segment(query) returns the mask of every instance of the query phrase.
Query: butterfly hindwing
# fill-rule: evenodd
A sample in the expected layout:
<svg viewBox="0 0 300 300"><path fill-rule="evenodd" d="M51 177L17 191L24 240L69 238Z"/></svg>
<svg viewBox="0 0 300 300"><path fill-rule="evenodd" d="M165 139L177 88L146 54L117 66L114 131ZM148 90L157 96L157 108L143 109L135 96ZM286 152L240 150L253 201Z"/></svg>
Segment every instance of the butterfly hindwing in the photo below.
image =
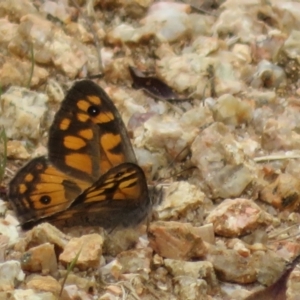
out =
<svg viewBox="0 0 300 300"><path fill-rule="evenodd" d="M85 190L82 194L78 196L68 209L55 214L43 220L48 221L59 227L80 225L101 226L105 228L114 228L121 225L126 227L137 224L146 217L150 202L145 175L140 167L131 163L124 163L111 169L103 175L90 187Z"/></svg>
<svg viewBox="0 0 300 300"><path fill-rule="evenodd" d="M79 181L72 181L69 177L52 166L44 156L42 156L32 160L19 170L16 176L11 181L9 185L9 196L10 202L17 213L22 224L23 223L51 215L59 211L67 209L73 200L85 190L88 185L86 183Z"/></svg>
<svg viewBox="0 0 300 300"><path fill-rule="evenodd" d="M112 101L104 91L104 90L90 80L83 80L75 83L68 92L59 109L50 128L48 145L50 162L60 170L74 177L88 181L92 183L112 167L124 162L131 162L136 163L136 158L129 139L123 122L119 114Z"/></svg>

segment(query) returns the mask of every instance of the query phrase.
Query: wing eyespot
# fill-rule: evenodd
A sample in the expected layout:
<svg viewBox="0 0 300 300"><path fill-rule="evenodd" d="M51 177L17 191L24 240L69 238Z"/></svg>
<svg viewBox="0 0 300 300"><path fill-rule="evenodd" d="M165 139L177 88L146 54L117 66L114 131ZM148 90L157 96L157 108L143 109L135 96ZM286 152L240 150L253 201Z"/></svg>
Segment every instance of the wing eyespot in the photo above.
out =
<svg viewBox="0 0 300 300"><path fill-rule="evenodd" d="M44 205L48 205L51 201L51 197L47 195L43 195L45 196L40 197L39 202L40 200L40 203Z"/></svg>
<svg viewBox="0 0 300 300"><path fill-rule="evenodd" d="M92 117L93 117L97 116L100 112L100 110L98 106L92 105L87 109L87 113Z"/></svg>

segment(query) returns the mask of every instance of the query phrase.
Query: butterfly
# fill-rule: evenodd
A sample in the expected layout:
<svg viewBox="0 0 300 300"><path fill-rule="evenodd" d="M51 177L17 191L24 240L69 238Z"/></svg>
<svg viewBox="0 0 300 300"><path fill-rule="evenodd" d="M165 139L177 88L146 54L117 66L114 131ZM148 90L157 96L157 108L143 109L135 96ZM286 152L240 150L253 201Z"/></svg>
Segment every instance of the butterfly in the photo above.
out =
<svg viewBox="0 0 300 300"><path fill-rule="evenodd" d="M144 172L137 164L136 158L124 124L118 111L109 97L97 84L88 80L83 80L75 83L68 92L55 116L49 131L48 148L48 157L42 156L33 159L18 171L9 184L8 198L20 221L23 228L27 229L39 223L46 221L60 227L81 225L100 226L107 229L121 226L128 227L139 223L147 217L150 205L149 193Z"/></svg>

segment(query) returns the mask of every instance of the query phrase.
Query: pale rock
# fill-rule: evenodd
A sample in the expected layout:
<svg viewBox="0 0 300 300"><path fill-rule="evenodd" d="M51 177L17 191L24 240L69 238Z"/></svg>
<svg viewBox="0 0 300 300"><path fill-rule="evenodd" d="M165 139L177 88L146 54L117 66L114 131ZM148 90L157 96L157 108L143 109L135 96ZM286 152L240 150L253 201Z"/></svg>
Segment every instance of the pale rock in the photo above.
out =
<svg viewBox="0 0 300 300"><path fill-rule="evenodd" d="M106 40L108 44L120 45L128 43L138 43L142 40L148 40L153 37L154 34L153 29L149 28L150 27L144 26L139 28L135 28L131 25L129 24L123 23L109 31L106 36Z"/></svg>
<svg viewBox="0 0 300 300"><path fill-rule="evenodd" d="M297 299L298 296L299 298L300 291L300 287L299 282L300 272L298 268L296 267L292 272L289 277L288 287L287 292L287 298L290 299Z"/></svg>
<svg viewBox="0 0 300 300"><path fill-rule="evenodd" d="M0 56L0 60L3 60L4 63L0 62L0 78L2 87L19 86L25 86L34 87L46 81L47 77L49 76L49 72L45 68L35 65L33 71L32 75L31 77L32 61L22 60L16 57L11 58L7 58L1 55Z"/></svg>
<svg viewBox="0 0 300 300"><path fill-rule="evenodd" d="M76 262L75 266L82 270L85 270L89 268L93 268L95 269L99 267L100 259L102 254L102 250L103 240L102 236L98 234L88 234L90 235L85 235L78 238L73 238L69 241L64 250L59 256L59 260L65 265L71 263L79 252L80 252L79 256Z"/></svg>
<svg viewBox="0 0 300 300"><path fill-rule="evenodd" d="M156 73L162 80L177 91L180 92L188 92L193 93L193 97L204 98L211 96L211 90L214 89L214 91L217 95L221 95L227 93L233 94L238 93L244 90L245 86L244 82L240 79L240 72L236 66L236 55L228 51L221 51L220 55L207 57L201 56L195 53L183 53L182 55L170 56L166 55L156 62Z"/></svg>
<svg viewBox="0 0 300 300"><path fill-rule="evenodd" d="M42 3L39 9L39 11L50 15L66 23L71 22L72 16L71 11L68 5L62 1L57 2L53 1L46 0L46 1Z"/></svg>
<svg viewBox="0 0 300 300"><path fill-rule="evenodd" d="M176 259L183 260L188 260L194 258L199 258L205 256L206 252L206 247L197 228L192 226L188 223L183 223L171 221L168 222L158 221L150 224L148 231L148 238L150 243L150 247L159 255L163 257Z"/></svg>
<svg viewBox="0 0 300 300"><path fill-rule="evenodd" d="M117 300L121 297L119 297L115 295L109 291L110 292L106 292L101 296L100 296L98 300Z"/></svg>
<svg viewBox="0 0 300 300"><path fill-rule="evenodd" d="M0 200L0 216L4 217L8 211L7 206L7 201L5 201L1 199ZM16 223L15 225L17 225Z"/></svg>
<svg viewBox="0 0 300 300"><path fill-rule="evenodd" d="M213 264L215 272L217 273L220 280L244 284L258 281L264 284L269 285L282 271L285 265L284 260L272 251L262 251L260 250L256 251L251 255L246 255L246 256L235 249L227 249L222 245L209 245L208 253L206 259Z"/></svg>
<svg viewBox="0 0 300 300"><path fill-rule="evenodd" d="M285 41L287 37L285 33L279 30L272 30L267 33L267 35L258 36L254 45L254 47L252 47L252 57L254 61L258 62L264 59L274 62L278 62L278 60L280 56L280 52Z"/></svg>
<svg viewBox="0 0 300 300"><path fill-rule="evenodd" d="M94 276L86 276L82 277L81 274L78 275L71 272L66 276L67 271L68 270L64 270L61 274L60 284L62 284L63 281L65 277L66 277L65 285L67 286L70 285L75 285L81 290L86 291L84 292L89 292L97 288L96 287L97 283Z"/></svg>
<svg viewBox="0 0 300 300"><path fill-rule="evenodd" d="M189 18L186 12L189 11L189 6L185 4L180 3L168 2L163 2L159 3L155 3L149 10L147 15L141 22L147 28L152 28L153 31L158 40L162 42L172 42L177 41L189 35L191 30L191 26Z"/></svg>
<svg viewBox="0 0 300 300"><path fill-rule="evenodd" d="M276 254L283 258L287 261L289 261L291 260L299 254L300 250L300 246L298 242L293 240L288 240L289 236L286 234L284 238L281 240L279 239L272 242L270 249L276 251ZM298 233L299 232L295 233L298 234Z"/></svg>
<svg viewBox="0 0 300 300"><path fill-rule="evenodd" d="M210 15L200 14L196 13L193 13L189 14L190 25L192 34L194 37L203 36L211 36L212 34L212 27L215 20L214 16Z"/></svg>
<svg viewBox="0 0 300 300"><path fill-rule="evenodd" d="M207 83L210 87L214 89L217 96L224 94L235 94L243 92L247 87L242 79L242 69L246 67L244 62L239 60L237 54L229 51L220 51L217 57L218 58L214 58L214 63L207 68L206 71ZM201 90L203 95L206 88L198 84L197 89L198 95ZM214 96L211 92L209 96Z"/></svg>
<svg viewBox="0 0 300 300"><path fill-rule="evenodd" d="M136 295L142 296L147 290L145 286L145 278L143 278L143 276L138 275L134 273L130 273L132 274L123 274L122 277L126 287L127 283L131 284L134 288L134 291Z"/></svg>
<svg viewBox="0 0 300 300"><path fill-rule="evenodd" d="M287 80L286 75L284 71L281 67L274 64L266 60L261 60L257 66L256 72L254 73L251 84L254 88L268 87L273 88L282 88L286 86L287 84Z"/></svg>
<svg viewBox="0 0 300 300"><path fill-rule="evenodd" d="M212 108L213 113L214 117L217 122L223 122L224 124L237 126L244 123L248 123L252 119L253 109L250 104L246 101L233 96L229 94L224 94L218 98L217 102Z"/></svg>
<svg viewBox="0 0 300 300"><path fill-rule="evenodd" d="M216 21L213 26L213 33L217 35L224 36L229 35L237 37L239 42L242 43L248 44L254 41L257 35L261 34L265 27L264 23L259 21L259 19L253 16L259 12L249 10L249 8L244 8L239 5L223 10ZM224 4L227 5L227 3Z"/></svg>
<svg viewBox="0 0 300 300"><path fill-rule="evenodd" d="M217 246L210 246L206 259L211 262L217 275L219 280L239 283L243 283L243 284L255 282L257 278L256 275L256 269L254 265L253 257L251 256L244 257L234 250L221 247Z"/></svg>
<svg viewBox="0 0 300 300"><path fill-rule="evenodd" d="M169 276L169 273L165 266L159 266L159 267L154 269L153 276L156 282L156 284L159 290L168 291L169 279L170 281L168 274Z"/></svg>
<svg viewBox="0 0 300 300"><path fill-rule="evenodd" d="M60 84L60 83L53 79L49 78L47 82L47 84L46 91L50 101L52 101L56 103L61 103L64 98L65 98L65 94Z"/></svg>
<svg viewBox="0 0 300 300"><path fill-rule="evenodd" d="M139 249L135 249L122 252L121 253L117 255L117 260L120 264L122 267L122 274L131 273L141 274L144 278L148 279L151 269L150 267L153 250L148 247L144 247L146 248Z"/></svg>
<svg viewBox="0 0 300 300"><path fill-rule="evenodd" d="M52 47L48 48L52 50L51 53L51 60L56 68L57 68L66 74L69 78L74 79L76 76L82 69L87 62L87 57L85 48L70 37L64 34L64 32L60 30L56 30L53 38Z"/></svg>
<svg viewBox="0 0 300 300"><path fill-rule="evenodd" d="M11 298L12 294L11 296L11 291L0 291L0 299L6 300L9 299L13 299Z"/></svg>
<svg viewBox="0 0 300 300"><path fill-rule="evenodd" d="M33 14L38 12L37 9L31 1L29 0L20 1L16 0L13 0L9 1L1 1L0 4L0 17L3 17L10 16L11 19L18 22L22 16L32 13L34 13Z"/></svg>
<svg viewBox="0 0 300 300"><path fill-rule="evenodd" d="M260 149L260 143L257 141L252 139L252 137L250 137L247 135L245 135L244 139L240 139L239 141L241 144L244 151L245 155L252 159L253 159L256 157L257 153Z"/></svg>
<svg viewBox="0 0 300 300"><path fill-rule="evenodd" d="M31 230L27 232L25 237L25 241L19 245L19 246L24 249L19 249L18 245L15 246L17 251L18 250L22 252L24 252L25 251L24 246L26 249L28 245L39 245L47 243L53 244L54 245L60 249L64 249L70 238L55 227L52 225L48 223L43 223L37 226L36 226Z"/></svg>
<svg viewBox="0 0 300 300"><path fill-rule="evenodd" d="M276 93L274 92L276 91L272 91L266 90L264 91L253 89L247 92L247 94L249 99L253 99L255 102L255 106L256 108L265 106L266 105L276 104L278 98Z"/></svg>
<svg viewBox="0 0 300 300"><path fill-rule="evenodd" d="M106 287L106 291L107 291L100 299L105 299L105 297L103 298L102 297L106 294L107 297L115 296L116 297L121 297L124 292L124 288L123 290L121 286L111 285L110 285ZM111 298L106 298L109 299Z"/></svg>
<svg viewBox="0 0 300 300"><path fill-rule="evenodd" d="M132 114L128 121L127 129L130 136L138 137L141 134L139 133L143 134L143 127L145 122L157 114L156 112L136 112ZM144 150L148 151L146 149L142 149L144 152Z"/></svg>
<svg viewBox="0 0 300 300"><path fill-rule="evenodd" d="M30 50L34 52L34 60L35 62L44 64L51 63L51 52L48 48L51 44L53 36L55 25L49 21L35 14L29 14L22 17L19 25L18 32L10 42L8 46L9 51L22 58L26 55L29 59L31 57Z"/></svg>
<svg viewBox="0 0 300 300"><path fill-rule="evenodd" d="M48 152L48 151L47 147L46 147L42 145L37 145L33 152L32 151L31 157L33 158L41 156L47 156ZM50 126L50 125L51 124L47 125Z"/></svg>
<svg viewBox="0 0 300 300"><path fill-rule="evenodd" d="M208 292L208 288L207 284L205 280L192 278L188 275L189 276L182 276L175 278L174 279L174 293L181 299L197 300L200 299L209 299L207 296Z"/></svg>
<svg viewBox="0 0 300 300"><path fill-rule="evenodd" d="M194 217L198 215L197 210L203 205L204 197L205 197L204 193L200 190L196 186L183 181L172 183L166 190L164 195L164 199L161 204L154 208L154 214L158 220L177 220L181 218L196 221Z"/></svg>
<svg viewBox="0 0 300 300"><path fill-rule="evenodd" d="M171 56L167 55L156 61L156 72L159 77L166 83L170 86L177 90L178 92L182 92L186 91L191 92L196 92L193 97L204 97L208 95L209 90L207 87L208 83L208 79L205 73L209 66L215 64L216 59L209 57L202 57L197 54L193 53L186 53L180 56Z"/></svg>
<svg viewBox="0 0 300 300"><path fill-rule="evenodd" d="M199 134L191 146L192 156L191 160L199 170L203 179L210 189L213 198L223 197L222 198L236 197L240 195L250 183L256 179L257 175L257 168L253 161L252 161L246 156L241 144L234 137L227 127L221 123L214 123Z"/></svg>
<svg viewBox="0 0 300 300"><path fill-rule="evenodd" d="M299 115L298 111L293 112L289 112L289 108L286 108L285 112L274 119L274 115L268 119L264 118L263 129L261 139L261 145L264 150L271 151L276 151L283 150L285 151L290 150L299 149L300 145L300 135L297 128L298 118L295 114L297 113Z"/></svg>
<svg viewBox="0 0 300 300"><path fill-rule="evenodd" d="M275 9L282 10L283 14L287 11L293 15L292 24L296 25L298 27L300 24L300 23L299 19L300 15L299 11L300 5L298 2L290 1L285 1L275 0L272 5L273 6L277 8ZM284 20L287 21L289 20Z"/></svg>
<svg viewBox="0 0 300 300"><path fill-rule="evenodd" d="M10 41L14 36L17 32L18 24L12 23L6 18L1 18L0 21L0 46L3 47L7 47ZM0 12L1 10L1 3L0 5Z"/></svg>
<svg viewBox="0 0 300 300"><path fill-rule="evenodd" d="M83 45L64 33L64 31L57 27L51 22L36 15L32 14L21 17L18 33L11 41L8 47L10 51L19 56L30 56L29 51L30 47L25 45L32 43L34 54L34 59L37 63L46 64L53 63L55 67L62 71L70 78L74 78L81 70L87 61L86 50Z"/></svg>
<svg viewBox="0 0 300 300"><path fill-rule="evenodd" d="M272 205L277 208L281 209L298 210L300 203L299 204L300 194L300 181L298 175L283 174L279 174L277 178L273 181L267 184L261 188L260 193L260 199Z"/></svg>
<svg viewBox="0 0 300 300"><path fill-rule="evenodd" d="M244 240L243 241L237 238L232 238L227 241L226 246L230 249L236 250L238 254L239 254L244 257L247 257L251 255L251 249L252 250L256 248L254 247L250 249ZM249 235L245 236L248 237L248 236Z"/></svg>
<svg viewBox="0 0 300 300"><path fill-rule="evenodd" d="M106 47L102 47L101 50L102 65L104 69L105 69L109 66L113 64L114 58L114 51L110 48Z"/></svg>
<svg viewBox="0 0 300 300"><path fill-rule="evenodd" d="M262 100L265 101L258 105L263 107L259 107L253 111L253 118L252 123L254 128L258 134L263 134L261 133L265 132L265 126L268 121L273 118L274 114L271 108L268 106L264 104L269 102ZM272 136L272 139L277 140L277 137L273 138L275 137ZM265 137L267 138L266 140L268 143L268 136ZM263 146L262 142L261 144L260 142L261 146ZM272 147L273 143L270 143L271 145ZM273 135L273 133L269 134L271 135ZM263 140L263 138L261 142L265 141Z"/></svg>
<svg viewBox="0 0 300 300"><path fill-rule="evenodd" d="M8 246L12 246L17 243L20 237L19 238L19 233L17 229L16 224L11 224L5 220L0 220L0 234L9 238Z"/></svg>
<svg viewBox="0 0 300 300"><path fill-rule="evenodd" d="M9 224L13 225L17 227L17 230L20 234L21 230L19 227L20 223L15 215L15 213L13 211L9 210L7 210L7 204L6 206L5 212L3 215L5 214L5 223L6 221L8 225ZM1 199L0 201L0 214L1 212L2 208L1 205L2 207L1 203Z"/></svg>
<svg viewBox="0 0 300 300"><path fill-rule="evenodd" d="M165 1L161 1L159 2L155 2L149 7L148 14L156 14L158 10L159 11L168 10L172 10L180 12L184 12L189 13L191 10L190 5L183 3L173 2Z"/></svg>
<svg viewBox="0 0 300 300"><path fill-rule="evenodd" d="M7 142L7 157L11 159L15 159L28 160L30 157L30 155L24 145L21 141L13 140L11 140Z"/></svg>
<svg viewBox="0 0 300 300"><path fill-rule="evenodd" d="M222 236L231 237L239 236L244 235L253 231L262 225L271 225L272 223L273 217L260 208L253 200L246 199L240 198L234 199L226 199L214 209L210 212L206 219L206 223L212 223L214 227L215 233Z"/></svg>
<svg viewBox="0 0 300 300"><path fill-rule="evenodd" d="M101 67L101 62L99 59L98 48L90 47L88 45L84 44L77 44L77 40L74 40L75 46L79 48L81 52L81 56L79 60L77 65L78 69L79 72L77 76L80 78L85 78L89 76L97 75L101 72L103 63ZM84 61L86 61L85 62L82 67L80 67ZM76 49L73 49L76 55ZM94 43L94 39L93 42L91 43ZM102 50L101 53L103 52Z"/></svg>
<svg viewBox="0 0 300 300"><path fill-rule="evenodd" d="M6 256L9 243L9 237L5 235L0 235L0 263L3 263L5 260Z"/></svg>
<svg viewBox="0 0 300 300"><path fill-rule="evenodd" d="M213 53L215 53L222 49L224 50L228 48L227 47L225 43L221 40L215 37L199 36L194 40L192 44L183 50L183 53L196 53L200 56L208 56Z"/></svg>
<svg viewBox="0 0 300 300"><path fill-rule="evenodd" d="M158 46L155 51L156 56L160 59L164 57L175 57L177 56L175 52L174 51L173 46L168 43L163 43Z"/></svg>
<svg viewBox="0 0 300 300"><path fill-rule="evenodd" d="M130 75L129 76L128 66L134 65L133 59L129 56L125 57L115 57L111 60L109 64L107 64L104 71L106 75L107 80L114 82L125 81L127 81ZM122 91L119 87L119 91L124 92L122 93L126 94L126 91ZM89 71L92 73L97 74L95 69L93 72ZM141 106L134 103L136 107ZM126 102L122 103L127 106ZM96 63L95 61L94 64Z"/></svg>
<svg viewBox="0 0 300 300"><path fill-rule="evenodd" d="M207 261L188 261L190 262L185 261L170 259L164 259L164 265L174 278L186 277L190 277L192 279L203 279L207 283L209 287L213 288L218 286L218 280L215 273L213 265Z"/></svg>
<svg viewBox="0 0 300 300"><path fill-rule="evenodd" d="M207 107L205 106L201 106L199 107L195 107L186 111L187 112L183 113L179 120L179 122L183 128L183 129L188 131L189 130L193 131L196 134L198 134L199 130L195 130L195 128L200 128L204 127L213 122L213 118L211 110Z"/></svg>
<svg viewBox="0 0 300 300"><path fill-rule="evenodd" d="M131 92L120 88L114 87L113 88L109 88L105 89L105 90L111 98L118 110L122 117L123 123L127 124L133 114L138 113L146 113L146 110L144 106L147 105L147 97L143 96L145 95L139 91L135 91ZM138 97L139 101L136 101ZM127 69L126 72L128 73Z"/></svg>
<svg viewBox="0 0 300 300"><path fill-rule="evenodd" d="M222 282L220 285L221 292L224 296L225 298L225 294L228 298L229 299L236 299L251 300L246 298L252 293L245 287L240 287L240 285L236 285L236 284ZM255 300L259 300L260 299L257 299ZM262 299L261 300L265 300L263 299Z"/></svg>
<svg viewBox="0 0 300 300"><path fill-rule="evenodd" d="M158 254L154 254L153 257L153 265L154 263L155 267L159 267L163 265L164 261L164 259L160 256Z"/></svg>
<svg viewBox="0 0 300 300"><path fill-rule="evenodd" d="M295 59L299 64L300 62L300 52L299 43L300 35L300 31L296 30L292 30L289 36L285 41L284 45L283 45L282 49L290 59Z"/></svg>
<svg viewBox="0 0 300 300"><path fill-rule="evenodd" d="M142 148L136 148L134 149L138 164L143 170L146 176L149 174L149 178L153 178L153 177L159 169L162 166L166 166L167 164L167 160L166 155L163 154L165 153L152 152L146 149ZM135 141L136 142L137 138Z"/></svg>
<svg viewBox="0 0 300 300"><path fill-rule="evenodd" d="M300 174L300 168L299 159L290 159L286 165L285 174L288 174L294 177L295 178L297 178L298 174Z"/></svg>
<svg viewBox="0 0 300 300"><path fill-rule="evenodd" d="M177 260L169 259L165 259L164 262L166 268L170 273L173 277L175 282L175 293L182 299L206 299L207 292L218 287L218 280L214 271L214 269L211 263L207 261L199 261L189 262Z"/></svg>
<svg viewBox="0 0 300 300"><path fill-rule="evenodd" d="M287 33L288 33L295 29L300 27L300 15L299 11L300 9L300 5L298 2L294 1L286 1L276 0L272 2L272 6L273 10L276 14L277 19L280 21L280 28L282 32Z"/></svg>
<svg viewBox="0 0 300 300"><path fill-rule="evenodd" d="M168 116L155 115L144 123L144 130L143 137L140 141L139 146L143 146L152 151L159 149L165 149L170 156L174 158L186 147L191 143L196 136L198 132L197 127L192 130L186 130L174 117ZM157 124L161 124L158 127Z"/></svg>
<svg viewBox="0 0 300 300"><path fill-rule="evenodd" d="M27 252L24 253L22 258L21 259L22 269L31 272L36 272L40 271L44 274L54 274L57 270L57 263L54 245L49 243L45 243L35 247L30 248Z"/></svg>
<svg viewBox="0 0 300 300"><path fill-rule="evenodd" d="M37 140L40 136L40 125L47 111L47 105L48 97L44 94L39 93L32 91L27 90L29 89L18 87L11 87L3 94L2 94L0 99L1 105L1 111L2 117L0 120L0 126L4 127L8 138L15 139L20 139L24 138Z"/></svg>
<svg viewBox="0 0 300 300"><path fill-rule="evenodd" d="M202 226L194 227L193 230L196 233L200 236L201 236L202 240L207 243L214 244L215 244L215 237L214 228L212 223L209 223Z"/></svg>
<svg viewBox="0 0 300 300"><path fill-rule="evenodd" d="M26 286L28 289L32 289L36 291L45 292L50 292L55 295L58 296L59 293L61 289L61 285L59 284L57 280L50 276L33 275L26 278Z"/></svg>
<svg viewBox="0 0 300 300"><path fill-rule="evenodd" d="M236 54L240 61L241 61L244 63L250 64L252 60L251 54L252 55L250 46L245 44L238 44L238 43L234 45L232 49L232 52Z"/></svg>
<svg viewBox="0 0 300 300"><path fill-rule="evenodd" d="M103 281L107 282L119 279L122 273L122 266L120 262L116 259L112 260L112 261L105 265L100 268L100 275Z"/></svg>
<svg viewBox="0 0 300 300"><path fill-rule="evenodd" d="M267 286L271 285L274 281L274 278L278 278L285 268L286 264L285 260L278 254L271 250L266 250L268 251L255 251L253 254L253 264L256 270L257 276L257 280L258 282Z"/></svg>
<svg viewBox="0 0 300 300"><path fill-rule="evenodd" d="M17 282L21 282L24 280L25 276L21 268L20 262L11 260L12 261L7 261L3 263L0 263L0 291L4 291L13 290Z"/></svg>
<svg viewBox="0 0 300 300"><path fill-rule="evenodd" d="M61 297L59 298L62 300L72 300L76 299L85 300L92 300L93 298L91 295L86 292L81 290L75 285L67 285L69 286L64 286Z"/></svg>
<svg viewBox="0 0 300 300"><path fill-rule="evenodd" d="M12 294L9 300L28 300L26 299L35 300L57 300L57 296L49 292L38 292L34 290L30 289L22 290L24 289L15 289Z"/></svg>
<svg viewBox="0 0 300 300"><path fill-rule="evenodd" d="M94 38L92 33L87 30L82 24L74 22L70 22L66 24L65 25L65 32L70 36L75 36L83 43L92 43ZM103 51L101 48L101 52Z"/></svg>

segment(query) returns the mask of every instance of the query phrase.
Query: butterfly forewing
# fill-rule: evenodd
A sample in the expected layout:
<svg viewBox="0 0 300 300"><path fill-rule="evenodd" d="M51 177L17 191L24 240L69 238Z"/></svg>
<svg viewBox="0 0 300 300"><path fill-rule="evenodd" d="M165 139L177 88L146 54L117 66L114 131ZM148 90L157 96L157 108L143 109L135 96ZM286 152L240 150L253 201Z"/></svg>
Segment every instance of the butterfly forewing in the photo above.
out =
<svg viewBox="0 0 300 300"><path fill-rule="evenodd" d="M136 158L129 139L123 122L118 112L113 103L106 93L97 85L91 81L85 80L76 82L67 94L58 111L50 128L48 145L50 162L60 170L74 177L85 180L91 183L95 182L100 176L111 168L124 162L131 162L136 163Z"/></svg>

